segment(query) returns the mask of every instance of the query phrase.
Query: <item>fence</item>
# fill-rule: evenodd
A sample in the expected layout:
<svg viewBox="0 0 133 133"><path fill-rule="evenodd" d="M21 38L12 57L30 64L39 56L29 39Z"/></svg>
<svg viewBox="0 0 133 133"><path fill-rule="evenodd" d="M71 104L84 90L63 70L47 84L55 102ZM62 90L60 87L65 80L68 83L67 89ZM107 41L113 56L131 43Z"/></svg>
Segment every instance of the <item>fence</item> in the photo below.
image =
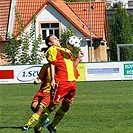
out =
<svg viewBox="0 0 133 133"><path fill-rule="evenodd" d="M129 61L131 62L114 62L90 63L80 63L78 66L78 68L80 76L77 80L78 81L96 81L113 80L133 80L133 61ZM12 66L14 65L8 66L0 66L0 84L17 83L33 83L34 80L38 74L40 69L43 66L39 64L40 65L18 65Z"/></svg>

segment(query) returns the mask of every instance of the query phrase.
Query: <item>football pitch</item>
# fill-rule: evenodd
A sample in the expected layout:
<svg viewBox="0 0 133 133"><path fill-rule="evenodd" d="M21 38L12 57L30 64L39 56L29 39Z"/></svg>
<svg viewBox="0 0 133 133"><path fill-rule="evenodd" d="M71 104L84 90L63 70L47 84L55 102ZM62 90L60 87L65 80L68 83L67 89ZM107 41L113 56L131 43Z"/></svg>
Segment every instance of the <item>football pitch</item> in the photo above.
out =
<svg viewBox="0 0 133 133"><path fill-rule="evenodd" d="M61 121L57 127L57 133L133 133L133 81L103 81L99 82L77 82L77 91L73 105L65 116ZM22 131L21 128L29 119L33 113L30 108L31 100L32 102L33 97L38 90L41 85L25 84L1 84L0 87L0 133L20 133L25 132L30 133L34 133L33 127L36 123L32 125L29 131ZM57 108L49 117L52 122L52 120L54 115ZM45 127L42 131L42 133L49 133Z"/></svg>

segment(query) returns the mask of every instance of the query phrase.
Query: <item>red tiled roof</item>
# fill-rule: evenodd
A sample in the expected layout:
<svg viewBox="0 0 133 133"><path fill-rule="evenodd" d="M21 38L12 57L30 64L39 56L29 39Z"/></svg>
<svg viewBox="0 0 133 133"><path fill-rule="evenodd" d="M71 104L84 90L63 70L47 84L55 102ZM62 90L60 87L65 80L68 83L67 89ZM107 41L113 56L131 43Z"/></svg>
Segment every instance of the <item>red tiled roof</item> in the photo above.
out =
<svg viewBox="0 0 133 133"><path fill-rule="evenodd" d="M0 0L0 35L3 41L6 40L6 34L8 26L9 11L10 9L10 0Z"/></svg>
<svg viewBox="0 0 133 133"><path fill-rule="evenodd" d="M62 1L63 0L17 0L17 4L16 5L19 12L24 23L25 28L30 22L31 22L33 14L34 14L38 15L45 7L49 2L56 10L57 10L72 24L83 34L87 37L90 37L90 18L89 13L90 15L89 8L89 3L85 2L70 2L70 3ZM104 33L105 14L105 3L103 2L97 2L91 4L94 5L94 9L92 11L92 37L96 38L100 38L103 37ZM16 34L18 26L18 25L15 19L14 30L13 32Z"/></svg>
<svg viewBox="0 0 133 133"><path fill-rule="evenodd" d="M32 20L32 18L34 14L38 14L39 10L40 12L41 10L45 5L46 3L46 0L17 0L16 6L18 11L20 14L21 18L23 21L24 26L26 27ZM16 34L17 34L17 30L19 26L15 18L15 25L14 23L13 33Z"/></svg>
<svg viewBox="0 0 133 133"><path fill-rule="evenodd" d="M90 5L90 2L67 2L67 4L72 10L85 24L86 25L90 28L90 6L91 6L92 12L92 20L91 18L92 22L91 21L92 25L92 32L97 36L101 38L104 36L104 33L105 19L106 21L105 17L106 13L105 2L91 2L91 3Z"/></svg>

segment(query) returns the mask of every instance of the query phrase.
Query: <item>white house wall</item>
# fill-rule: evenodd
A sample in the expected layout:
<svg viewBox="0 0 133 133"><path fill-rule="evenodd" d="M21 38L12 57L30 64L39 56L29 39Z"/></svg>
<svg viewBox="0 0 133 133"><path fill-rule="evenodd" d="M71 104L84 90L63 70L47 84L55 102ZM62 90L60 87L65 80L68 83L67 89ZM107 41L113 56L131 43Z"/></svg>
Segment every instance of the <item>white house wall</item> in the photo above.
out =
<svg viewBox="0 0 133 133"><path fill-rule="evenodd" d="M37 15L36 22L36 36L38 36L40 34L39 29L39 23L42 22L53 22L57 21L60 22L61 26L62 29L66 29L67 27L71 27L73 30L76 36L80 37L81 38L83 37L84 39L84 35L77 29L63 16L54 8L49 3L44 10L41 11L43 12L39 12L41 13ZM84 51L85 55L82 60L84 62L88 62L88 45L87 47L86 42L82 42L81 45L81 49ZM26 30L27 32L30 29L31 25L29 25ZM45 47L44 41L41 45L41 47ZM46 62L46 60L42 61L45 62Z"/></svg>

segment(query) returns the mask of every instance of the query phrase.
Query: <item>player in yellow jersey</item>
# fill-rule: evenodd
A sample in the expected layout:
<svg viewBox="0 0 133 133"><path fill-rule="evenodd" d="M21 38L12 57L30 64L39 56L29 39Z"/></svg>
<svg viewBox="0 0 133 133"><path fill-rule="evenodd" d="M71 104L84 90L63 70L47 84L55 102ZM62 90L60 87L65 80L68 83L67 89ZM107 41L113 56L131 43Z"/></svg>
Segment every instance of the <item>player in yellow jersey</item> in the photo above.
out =
<svg viewBox="0 0 133 133"><path fill-rule="evenodd" d="M50 133L56 133L56 127L57 125L64 116L69 109L74 99L75 94L76 90L76 79L77 79L79 75L76 67L78 64L81 58L85 54L81 51L80 51L76 60L73 60L73 56L70 50L66 48L61 47L60 44L59 40L55 35L51 35L47 37L45 41L46 45L49 47L47 51L46 50L45 55L47 59L50 64L51 70L51 84L52 88L55 88L56 84L57 83L58 83L58 87L56 90L54 98L50 103L48 107L44 109L43 113L40 118L39 121L39 122L34 128L35 133L40 133L41 131L41 127L44 121L57 106L61 103L61 106L56 113L54 119L50 125L48 125L47 129L48 129Z"/></svg>
<svg viewBox="0 0 133 133"><path fill-rule="evenodd" d="M31 108L34 113L32 116L25 125L22 129L23 130L27 130L25 131L29 130L31 124L32 124L39 119L40 115L41 115L44 108L47 107L50 102L51 95L50 94L51 88L50 84L51 80L50 72L50 68L49 64L44 64L40 70L40 71L37 78L35 79L34 84L40 84L41 82L41 86L39 90L34 97L31 105ZM43 125L44 128L49 121L49 119L47 118Z"/></svg>

